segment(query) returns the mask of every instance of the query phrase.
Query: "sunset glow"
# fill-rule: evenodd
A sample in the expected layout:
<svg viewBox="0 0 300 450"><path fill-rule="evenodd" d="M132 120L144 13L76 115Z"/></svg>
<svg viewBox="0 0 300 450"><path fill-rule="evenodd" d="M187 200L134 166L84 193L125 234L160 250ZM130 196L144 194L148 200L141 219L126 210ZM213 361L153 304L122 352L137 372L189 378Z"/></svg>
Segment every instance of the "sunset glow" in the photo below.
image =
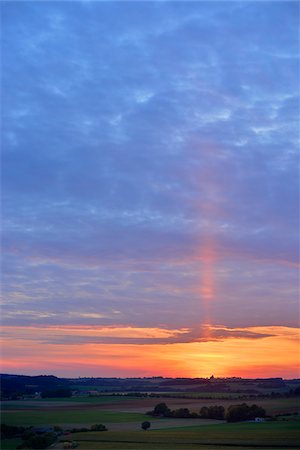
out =
<svg viewBox="0 0 300 450"><path fill-rule="evenodd" d="M206 340L205 336L194 342L167 344L129 344L96 343L92 340L99 337L99 330L93 329L84 330L80 327L64 328L19 328L9 327L5 330L7 337L5 343L5 360L4 371L13 372L17 366L15 360L10 358L10 354L16 354L20 370L37 374L42 373L45 367L55 367L58 375L72 375L74 366L78 368L78 373L83 376L114 376L118 369L126 376L175 376L195 377L208 376L214 366L214 374L221 377L239 376L246 377L264 377L283 376L292 378L299 377L299 371L293 368L299 366L299 330L282 327L256 327L240 330L240 337L230 336L230 329L228 336ZM122 336L122 330L108 328L107 330L100 330L100 335L108 337L112 335ZM156 330L154 334L157 340L165 335L166 330ZM179 330L169 331L168 335L176 334ZM254 334L250 337L241 337L249 332ZM136 330L135 336L140 336L140 330ZM149 331L145 330L144 337L148 336ZM74 339L73 343L68 339L71 335ZM88 337L87 343L84 343L83 337ZM267 335L263 339L258 336Z"/></svg>

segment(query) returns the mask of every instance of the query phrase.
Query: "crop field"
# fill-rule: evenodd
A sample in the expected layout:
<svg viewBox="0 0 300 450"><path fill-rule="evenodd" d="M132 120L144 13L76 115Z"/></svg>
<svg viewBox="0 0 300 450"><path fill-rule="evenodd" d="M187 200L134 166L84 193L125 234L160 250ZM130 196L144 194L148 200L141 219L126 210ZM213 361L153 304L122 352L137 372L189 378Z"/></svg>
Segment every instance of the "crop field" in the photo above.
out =
<svg viewBox="0 0 300 450"><path fill-rule="evenodd" d="M227 392L217 392L219 391L213 392L184 392L181 391L177 392L166 392L165 395L175 396L179 398L183 398L202 399L237 399L243 395L245 395L243 393Z"/></svg>
<svg viewBox="0 0 300 450"><path fill-rule="evenodd" d="M45 406L50 407L53 405L59 404L61 406L72 406L77 404L86 403L93 405L93 404L97 405L117 403L129 401L131 400L131 397L122 396L104 395L106 396L97 396L93 397L89 396L80 397L62 398L52 398L42 399L42 398L23 400L15 400L3 401L1 404L1 409L32 408L40 408Z"/></svg>
<svg viewBox="0 0 300 450"><path fill-rule="evenodd" d="M66 402L71 404L78 403L87 403L98 404L120 402L120 401L125 402L131 399L129 398L131 397L123 396L104 395L101 395L97 396L85 396L81 397L61 398L56 398L38 399L34 400L35 402L40 403L48 402L49 403L63 402L64 403Z"/></svg>
<svg viewBox="0 0 300 450"><path fill-rule="evenodd" d="M217 404L222 405L226 408L230 405L236 403L241 403L241 401L226 400L170 398L152 398L106 396L102 397L80 397L69 399L25 400L2 402L2 421L10 425L60 425L64 426L71 425L80 425L85 426L97 423L113 423L136 422L144 420L149 420L149 416L145 415L146 412L154 408L156 404L163 401L172 409L186 407L193 411L198 412L202 406L208 406ZM291 398L259 399L256 401L251 399L248 403L255 403L264 408L269 415L284 414L291 414L299 411L299 398L295 397ZM191 421L197 420L195 419L188 419Z"/></svg>
<svg viewBox="0 0 300 450"><path fill-rule="evenodd" d="M264 407L269 415L283 414L279 421L256 423L247 422L230 424L225 422L207 419L189 418L184 419L152 417L144 413L154 408L157 403L164 402L172 409L186 407L193 411L199 411L202 406L208 405L222 404L225 408L232 404L242 403L241 401L204 399L124 397L112 396L100 397L76 397L68 399L35 399L3 402L1 422L9 425L26 426L60 426L64 428L89 427L94 424L101 423L108 427L108 432L97 432L75 433L70 435L70 439L79 443L78 450L91 450L95 449L108 450L201 450L208 449L213 450L219 448L241 450L257 450L299 448L300 444L299 422L300 415L293 415L298 409L299 402L298 397L269 399L247 400L248 404L255 403ZM10 439L2 442L2 449L15 449L20 440ZM151 422L151 428L147 431L141 431L141 423L146 420ZM53 448L58 449L62 448L62 443L56 443Z"/></svg>
<svg viewBox="0 0 300 450"><path fill-rule="evenodd" d="M79 444L79 449L130 449L134 450L151 449L182 449L223 448L229 449L231 444L235 449L244 448L254 449L262 448L277 449L299 448L300 440L300 430L295 421L285 422L246 423L211 425L206 425L191 427L143 431L129 432L101 432L75 433L67 437Z"/></svg>
<svg viewBox="0 0 300 450"><path fill-rule="evenodd" d="M126 422L135 422L149 419L149 416L142 414L99 410L95 409L89 410L62 410L58 409L45 410L23 411L18 410L14 411L3 411L2 418L2 422L11 425L23 426L38 425L48 425L71 426L79 425L86 426L98 423L105 423L109 422L113 423Z"/></svg>

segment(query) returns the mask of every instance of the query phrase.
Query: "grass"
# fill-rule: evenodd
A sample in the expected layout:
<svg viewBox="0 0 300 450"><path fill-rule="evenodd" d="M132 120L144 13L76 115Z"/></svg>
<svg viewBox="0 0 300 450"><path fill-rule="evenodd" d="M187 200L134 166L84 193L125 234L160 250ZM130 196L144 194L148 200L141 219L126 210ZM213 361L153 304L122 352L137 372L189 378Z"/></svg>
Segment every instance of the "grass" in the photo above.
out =
<svg viewBox="0 0 300 450"><path fill-rule="evenodd" d="M69 410L63 411L59 409L50 409L52 410L26 411L3 411L2 418L2 423L19 426L42 425L57 425L61 426L65 425L74 424L91 425L97 423L110 423L135 422L149 420L149 416L138 413L133 413L106 411L91 409L93 410Z"/></svg>
<svg viewBox="0 0 300 450"><path fill-rule="evenodd" d="M47 404L49 403L79 403L98 404L117 403L115 402L125 401L131 399L128 397L105 395L106 396L97 396L93 397L87 396L83 397L57 398L44 398L24 400L15 400L4 402L2 403L1 408L2 410L6 409L29 408L39 407L43 406L43 403Z"/></svg>
<svg viewBox="0 0 300 450"><path fill-rule="evenodd" d="M79 443L79 450L197 450L214 450L223 448L227 450L265 450L269 449L286 450L290 448L300 448L299 416L278 417L278 421L259 423L243 423L208 425L197 425L192 420L184 427L175 425L173 428L151 429L146 432L140 431L134 431L135 425L139 428L144 419L151 422L155 420L162 421L167 419L155 419L134 410L149 405L149 401L142 398L115 396L108 395L97 397L84 397L45 399L9 402L3 404L2 422L12 425L27 426L34 425L57 425L66 427L87 426L98 423L108 424L112 423L124 425L116 426L111 426L121 431L77 433L71 437ZM264 407L268 414L282 414L296 412L299 404L299 398L251 399L248 404L255 403ZM225 408L230 404L242 403L241 399L231 400L225 398L221 400L208 400L187 402L187 406L192 410L199 410L200 406L214 404L224 404ZM116 402L123 402L125 407L127 399L133 401L129 406L133 412L123 412L115 410L109 411L110 403L116 408ZM14 450L21 440L11 439L2 441L2 450ZM153 406L163 400L173 409L172 403L176 404L176 399L164 399L152 398ZM59 449L58 443L54 448Z"/></svg>
<svg viewBox="0 0 300 450"><path fill-rule="evenodd" d="M175 427L167 430L165 429L155 430L155 432L164 434L167 432L176 433L177 431L181 434L182 432L197 433L201 433L201 436L210 439L215 436L216 433L223 438L250 438L254 434L261 437L266 435L268 438L270 434L281 436L287 433L292 435L294 434L300 438L299 424L296 421L293 420L285 422L279 422L275 421L259 423L250 422L230 423L225 423L216 425L180 427Z"/></svg>
<svg viewBox="0 0 300 450"><path fill-rule="evenodd" d="M1 449L4 450L12 450L16 449L17 446L23 442L20 438L14 438L10 439L7 439L1 440Z"/></svg>
<svg viewBox="0 0 300 450"><path fill-rule="evenodd" d="M17 409L48 407L49 403L54 404L61 404L70 405L74 404L95 405L107 405L122 402L126 407L126 402L136 402L136 407L139 408L148 405L151 410L150 401L154 408L156 403L165 402L172 409L174 405L178 405L178 399L173 397L169 398L155 398L147 399L131 396L120 396L104 395L106 396L87 397L58 398L48 399L37 399L10 401L2 403L2 410ZM264 399L251 399L247 400L235 398L236 399L229 399L225 397L223 399L205 398L198 398L199 393L191 393L191 397L188 393L189 398L186 398L186 405L193 411L198 411L202 406L215 404L222 405L226 408L232 404L237 404L245 402L249 404L256 404L265 408L268 414L276 414L293 413L299 410L299 397ZM179 397L185 398L184 393Z"/></svg>
<svg viewBox="0 0 300 450"><path fill-rule="evenodd" d="M123 401L130 399L130 397L120 396L102 395L104 396L101 395L97 396L89 396L81 397L59 398L51 398L37 399L36 401L40 403L43 402L56 402L87 403L92 403L90 404L99 403L101 404L106 403L113 403Z"/></svg>
<svg viewBox="0 0 300 450"><path fill-rule="evenodd" d="M285 415L277 417L277 420L293 420L300 421L300 415L298 414L291 414L293 415L288 414L286 415Z"/></svg>
<svg viewBox="0 0 300 450"><path fill-rule="evenodd" d="M101 442L100 447L98 442L89 442L88 445L80 441L78 448L80 450L218 450L222 449L222 446L218 445L187 444L183 444L165 443L161 444L145 443L122 443L121 447L120 444L111 442ZM227 446L223 446L224 450L271 450L270 447L255 447L255 448L247 446ZM287 447L276 447L276 450L287 450Z"/></svg>
<svg viewBox="0 0 300 450"><path fill-rule="evenodd" d="M18 410L16 409L22 410L26 409L27 410L31 410L39 407L39 405L27 404L26 405L23 401L23 404L4 404L4 402L1 406L1 412L5 411L14 410Z"/></svg>
<svg viewBox="0 0 300 450"><path fill-rule="evenodd" d="M133 432L101 432L77 433L72 435L72 439L80 443L80 449L89 448L108 448L126 448L125 445L133 449L152 449L156 448L167 449L183 448L190 449L197 445L209 446L210 450L214 446L232 446L256 448L259 447L266 447L274 449L281 446L284 448L299 448L300 440L300 434L298 423L294 421L286 422L244 423L199 426L158 430L149 431L145 432L141 431Z"/></svg>
<svg viewBox="0 0 300 450"><path fill-rule="evenodd" d="M184 392L180 391L182 392L166 392L165 395L162 395L162 399L163 397L167 400L169 398L164 396L167 395L174 396L174 398L201 399L217 399L215 400L221 399L219 400L226 399L237 399L246 394L231 392L197 392Z"/></svg>

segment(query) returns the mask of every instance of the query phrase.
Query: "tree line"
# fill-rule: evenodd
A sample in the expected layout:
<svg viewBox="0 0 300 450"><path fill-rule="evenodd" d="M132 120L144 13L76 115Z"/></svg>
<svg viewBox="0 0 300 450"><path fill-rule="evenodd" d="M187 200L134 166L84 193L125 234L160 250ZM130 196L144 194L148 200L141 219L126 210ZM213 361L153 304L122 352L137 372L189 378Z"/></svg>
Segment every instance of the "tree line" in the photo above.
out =
<svg viewBox="0 0 300 450"><path fill-rule="evenodd" d="M155 408L145 414L155 417L160 416L160 417L177 418L195 418L208 419L225 420L228 422L235 422L255 419L257 417L266 417L266 411L261 407L254 404L250 406L245 403L236 405L232 405L228 407L227 412L222 405L204 406L199 410L199 413L195 412L191 412L188 408L182 408L171 410L166 403L160 403L155 406Z"/></svg>

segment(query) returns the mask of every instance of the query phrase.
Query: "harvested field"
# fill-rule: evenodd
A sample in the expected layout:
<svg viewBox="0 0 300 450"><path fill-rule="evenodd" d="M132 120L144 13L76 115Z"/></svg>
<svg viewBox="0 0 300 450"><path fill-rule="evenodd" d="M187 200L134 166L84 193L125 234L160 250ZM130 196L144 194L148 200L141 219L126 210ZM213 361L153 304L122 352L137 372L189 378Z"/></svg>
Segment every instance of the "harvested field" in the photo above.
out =
<svg viewBox="0 0 300 450"><path fill-rule="evenodd" d="M144 413L154 408L157 403L163 402L167 404L169 408L174 409L182 408L183 407L188 408L193 412L198 412L202 406L222 405L226 408L233 404L239 404L245 402L252 405L254 403L264 408L268 414L281 414L295 412L300 412L299 398L295 397L291 398L265 399L251 399L247 401L235 400L230 400L226 399L222 400L210 399L189 399L181 398L183 399L173 398L139 398L131 399L125 402L124 401L108 403L102 407L108 410L116 410L126 412L135 412Z"/></svg>

